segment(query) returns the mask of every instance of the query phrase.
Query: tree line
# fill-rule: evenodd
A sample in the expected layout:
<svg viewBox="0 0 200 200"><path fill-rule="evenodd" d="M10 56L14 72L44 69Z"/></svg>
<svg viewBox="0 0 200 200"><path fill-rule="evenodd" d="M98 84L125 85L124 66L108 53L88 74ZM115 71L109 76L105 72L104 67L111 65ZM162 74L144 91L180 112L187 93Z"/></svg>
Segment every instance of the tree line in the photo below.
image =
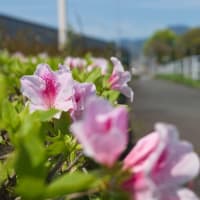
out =
<svg viewBox="0 0 200 200"><path fill-rule="evenodd" d="M184 33L179 35L177 34L173 31L169 29L165 29L157 31L147 40L144 46L143 51L145 56L155 58L157 62L162 64L168 62L192 55L200 55L200 27L196 27L198 28L194 28L190 29Z"/></svg>

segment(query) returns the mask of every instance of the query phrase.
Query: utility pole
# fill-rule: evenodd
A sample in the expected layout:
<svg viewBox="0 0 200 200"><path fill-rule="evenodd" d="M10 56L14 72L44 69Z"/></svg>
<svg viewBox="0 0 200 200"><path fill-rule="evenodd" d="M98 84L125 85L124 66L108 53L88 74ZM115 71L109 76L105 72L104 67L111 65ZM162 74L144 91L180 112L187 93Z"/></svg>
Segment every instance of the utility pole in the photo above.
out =
<svg viewBox="0 0 200 200"><path fill-rule="evenodd" d="M58 4L58 46L59 50L63 50L66 44L67 40L67 16L66 12L67 8L67 0L57 0Z"/></svg>
<svg viewBox="0 0 200 200"><path fill-rule="evenodd" d="M121 32L122 34L121 27L121 4L120 0L117 0L117 5L116 3L117 7L118 14L117 23L117 41L118 39L117 43L116 47L117 47L116 51L116 55L119 59L120 58L122 57L122 53L121 48L122 48L121 43Z"/></svg>

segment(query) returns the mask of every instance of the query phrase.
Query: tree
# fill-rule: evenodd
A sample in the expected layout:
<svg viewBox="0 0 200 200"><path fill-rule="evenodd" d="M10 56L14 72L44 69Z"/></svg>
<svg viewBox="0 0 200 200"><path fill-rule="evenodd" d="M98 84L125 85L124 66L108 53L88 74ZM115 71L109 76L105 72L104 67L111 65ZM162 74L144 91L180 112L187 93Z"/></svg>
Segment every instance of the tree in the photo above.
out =
<svg viewBox="0 0 200 200"><path fill-rule="evenodd" d="M164 29L156 32L148 39L144 46L144 54L149 57L155 57L157 61L157 62L162 63L175 59L175 55L174 51L175 43L176 45L177 36L174 32L168 29Z"/></svg>
<svg viewBox="0 0 200 200"><path fill-rule="evenodd" d="M183 57L188 56L195 55L199 55L200 53L200 28L194 28L192 29L191 29L181 36L179 40L178 41L178 45L180 49L181 47L182 55Z"/></svg>

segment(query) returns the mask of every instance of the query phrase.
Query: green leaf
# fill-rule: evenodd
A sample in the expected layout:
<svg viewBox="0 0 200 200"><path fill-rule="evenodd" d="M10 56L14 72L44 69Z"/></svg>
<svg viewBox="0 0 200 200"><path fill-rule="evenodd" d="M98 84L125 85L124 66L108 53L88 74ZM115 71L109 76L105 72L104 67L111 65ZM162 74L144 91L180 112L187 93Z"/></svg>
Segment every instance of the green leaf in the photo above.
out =
<svg viewBox="0 0 200 200"><path fill-rule="evenodd" d="M60 133L64 135L68 132L69 126L71 122L71 118L68 112L62 112L62 114L60 118L61 119L54 119L54 124L55 130L62 132Z"/></svg>
<svg viewBox="0 0 200 200"><path fill-rule="evenodd" d="M120 93L118 91L112 90L110 91L109 92L109 97L108 97L110 102L113 103L116 101L117 101L118 98Z"/></svg>
<svg viewBox="0 0 200 200"><path fill-rule="evenodd" d="M102 95L104 98L108 99L111 103L115 103L115 101L117 101L119 97L120 93L118 91L112 90L107 90L103 92Z"/></svg>
<svg viewBox="0 0 200 200"><path fill-rule="evenodd" d="M44 176L43 169L44 168L38 169L44 164L45 156L45 150L40 130L41 124L39 121L34 118L34 115L28 115L24 120L24 122L19 130L16 134L15 139L16 145L15 143L17 155L16 156L16 171L22 176L31 174L35 176L39 176L43 174Z"/></svg>
<svg viewBox="0 0 200 200"><path fill-rule="evenodd" d="M16 191L23 199L32 200L40 200L45 199L42 197L45 189L45 181L47 173L47 169L45 165L46 157L46 153L41 134L41 123L34 114L27 114L26 118L24 113L23 120L24 120L20 128L16 134L14 140L15 138L15 150L16 154L15 158L14 167L18 178L18 182ZM29 189L31 185L31 190Z"/></svg>
<svg viewBox="0 0 200 200"><path fill-rule="evenodd" d="M9 131L14 132L15 132L15 131L18 126L20 121L19 122L19 118L18 114L15 109L11 102L7 101L9 100L4 100L2 104L2 120L5 127L9 129Z"/></svg>
<svg viewBox="0 0 200 200"><path fill-rule="evenodd" d="M96 68L94 69L89 73L87 78L86 78L85 82L90 82L94 83L98 78L102 76L101 73L101 69L100 68Z"/></svg>
<svg viewBox="0 0 200 200"><path fill-rule="evenodd" d="M74 79L80 82L84 82L85 76L84 72L82 70L81 72L79 68L73 68L72 73Z"/></svg>
<svg viewBox="0 0 200 200"><path fill-rule="evenodd" d="M1 103L5 98L6 96L7 98L7 84L5 76L4 77L1 73L0 76L0 105Z"/></svg>
<svg viewBox="0 0 200 200"><path fill-rule="evenodd" d="M45 185L43 181L40 179L39 179L32 177L26 176L28 177L24 177L18 181L19 183L16 188L16 193L22 195L23 199L30 200L41 200L45 199L43 197L45 189Z"/></svg>
<svg viewBox="0 0 200 200"><path fill-rule="evenodd" d="M9 175L10 177L14 174L13 163L13 154L10 154L6 160L5 161L1 161L0 164L0 172L1 170L0 177L0 186L8 177Z"/></svg>
<svg viewBox="0 0 200 200"><path fill-rule="evenodd" d="M53 182L47 187L46 194L45 196L49 198L65 195L77 192L85 191L91 189L95 187L97 182L97 178L94 176L90 174L87 174L79 172L75 172L71 174L66 174L62 176Z"/></svg>
<svg viewBox="0 0 200 200"><path fill-rule="evenodd" d="M53 143L48 146L47 149L48 155L52 155L50 156L54 155L57 155L61 153L66 150L66 147L64 141L57 141Z"/></svg>
<svg viewBox="0 0 200 200"><path fill-rule="evenodd" d="M49 121L60 111L53 109L49 109L51 110L44 111L40 110L36 111L33 113L34 117L36 117L39 121L46 122L44 121Z"/></svg>

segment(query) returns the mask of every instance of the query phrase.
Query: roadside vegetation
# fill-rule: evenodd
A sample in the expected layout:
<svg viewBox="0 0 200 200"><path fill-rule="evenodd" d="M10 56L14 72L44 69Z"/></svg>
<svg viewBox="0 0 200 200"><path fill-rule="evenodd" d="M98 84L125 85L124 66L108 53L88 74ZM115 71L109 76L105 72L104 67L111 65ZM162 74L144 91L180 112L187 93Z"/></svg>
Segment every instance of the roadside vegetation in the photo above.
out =
<svg viewBox="0 0 200 200"><path fill-rule="evenodd" d="M161 75L157 75L156 78L159 79L167 80L172 81L176 83L182 84L190 87L196 88L200 88L200 80L194 80L190 78L187 78L182 75L172 74L159 74Z"/></svg>

